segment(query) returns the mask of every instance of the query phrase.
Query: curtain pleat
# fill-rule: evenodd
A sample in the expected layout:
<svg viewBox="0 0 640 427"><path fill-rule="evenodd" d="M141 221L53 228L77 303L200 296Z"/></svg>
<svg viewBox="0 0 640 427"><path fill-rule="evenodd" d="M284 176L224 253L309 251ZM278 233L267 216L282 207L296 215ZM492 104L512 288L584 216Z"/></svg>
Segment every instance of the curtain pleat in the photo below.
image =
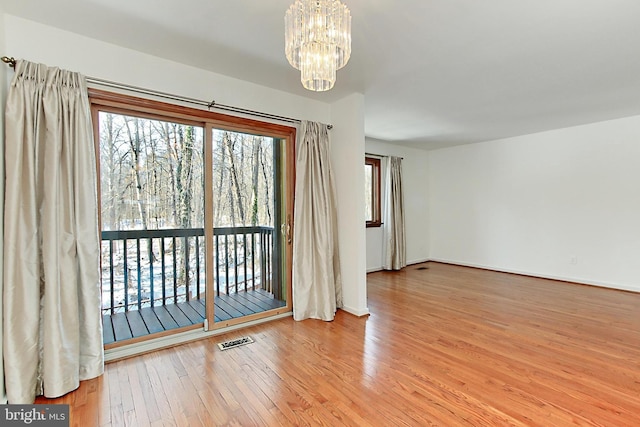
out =
<svg viewBox="0 0 640 427"><path fill-rule="evenodd" d="M6 389L9 402L16 404L32 403L37 395L56 398L79 387L79 381L99 376L103 371L104 359L102 341L99 270L99 238L97 207L96 164L90 109L85 79L80 74L19 60L8 95L6 111L5 176L4 296L4 352Z"/></svg>
<svg viewBox="0 0 640 427"><path fill-rule="evenodd" d="M404 200L402 186L402 177L401 158L392 156L386 159L386 177L385 181L386 185L383 224L384 258L383 267L386 270L399 270L406 266L406 243L404 209Z"/></svg>
<svg viewBox="0 0 640 427"><path fill-rule="evenodd" d="M311 318L329 321L334 319L337 308L342 307L342 286L339 263L335 193L330 164L328 125L303 120L297 144L293 255L293 309L295 321Z"/></svg>

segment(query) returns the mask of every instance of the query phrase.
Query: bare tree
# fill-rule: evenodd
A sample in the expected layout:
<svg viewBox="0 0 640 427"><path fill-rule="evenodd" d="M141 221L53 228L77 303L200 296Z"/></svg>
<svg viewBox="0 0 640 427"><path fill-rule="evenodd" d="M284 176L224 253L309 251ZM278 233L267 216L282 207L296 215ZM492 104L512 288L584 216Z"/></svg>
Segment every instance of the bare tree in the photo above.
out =
<svg viewBox="0 0 640 427"><path fill-rule="evenodd" d="M251 224L254 226L258 225L259 219L258 215L259 199L259 163L261 148L261 143L254 141L252 148L252 188L253 192Z"/></svg>
<svg viewBox="0 0 640 427"><path fill-rule="evenodd" d="M273 173L272 168L267 167L272 163L272 158L267 158L265 157L273 151L269 150L267 151L263 151L260 157L261 167L263 174L264 181L265 199L268 202L264 204L266 209L265 214L265 219L264 219L267 224L272 224L271 207L271 203L270 188L273 186L269 185L273 182ZM271 169L268 172L267 169ZM273 191L271 188L271 192Z"/></svg>
<svg viewBox="0 0 640 427"><path fill-rule="evenodd" d="M129 118L125 120L127 133L132 155L131 160L131 169L135 179L135 193L139 211L139 216L143 229L148 229L147 220L147 214L145 201L143 195L143 185L141 170L143 163L142 155L143 153L144 144L143 135L141 135L141 119L135 118Z"/></svg>

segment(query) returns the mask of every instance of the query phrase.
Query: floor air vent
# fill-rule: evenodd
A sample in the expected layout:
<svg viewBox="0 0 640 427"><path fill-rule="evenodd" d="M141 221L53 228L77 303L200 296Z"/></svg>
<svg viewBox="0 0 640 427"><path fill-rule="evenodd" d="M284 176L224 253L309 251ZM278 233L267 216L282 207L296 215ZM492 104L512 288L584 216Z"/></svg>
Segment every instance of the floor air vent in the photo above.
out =
<svg viewBox="0 0 640 427"><path fill-rule="evenodd" d="M417 268L415 269L417 270L426 270L430 267L419 267Z"/></svg>
<svg viewBox="0 0 640 427"><path fill-rule="evenodd" d="M225 350L252 343L254 342L251 337L248 336L240 338L220 343L218 343L218 348L219 346L220 350Z"/></svg>

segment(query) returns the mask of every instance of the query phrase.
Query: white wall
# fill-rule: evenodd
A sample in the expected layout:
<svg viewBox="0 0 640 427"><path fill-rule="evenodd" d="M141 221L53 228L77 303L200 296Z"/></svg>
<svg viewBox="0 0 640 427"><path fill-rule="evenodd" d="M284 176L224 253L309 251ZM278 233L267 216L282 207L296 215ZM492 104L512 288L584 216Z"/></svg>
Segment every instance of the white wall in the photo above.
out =
<svg viewBox="0 0 640 427"><path fill-rule="evenodd" d="M218 103L267 112L273 114L318 121L328 123L330 118L330 105L325 103L275 90L229 77L210 72L107 43L10 15L5 15L6 54L18 58L80 72L86 76L105 79L127 84L198 99L214 100Z"/></svg>
<svg viewBox="0 0 640 427"><path fill-rule="evenodd" d="M414 264L428 260L429 255L428 204L429 181L428 176L428 165L429 151L415 149L387 143L378 140L367 138L365 142L366 152L383 156L396 156L403 157L402 166L403 184L405 207L406 241L407 263ZM382 227L371 227L366 229L366 268L368 272L381 270L383 263L383 252ZM381 170L381 197L384 202L384 190L385 171Z"/></svg>
<svg viewBox="0 0 640 427"><path fill-rule="evenodd" d="M13 16L5 15L5 53L15 57L77 71L89 76L199 99L214 99L219 103L266 112L273 114L334 124L332 134L334 169L339 207L340 247L342 251L343 278L345 282L345 303L352 312L366 314L366 302L364 222L364 202L358 204L357 197L363 197L362 188L363 173L354 177L353 172L361 170L364 147L363 95L356 94L337 102L333 105L294 95L224 76L107 43ZM356 222L360 228L351 227ZM353 192L356 187L361 191ZM362 217L362 221L354 219Z"/></svg>
<svg viewBox="0 0 640 427"><path fill-rule="evenodd" d="M431 151L429 157L430 255L430 259L631 290L640 291L640 116L506 139Z"/></svg>
<svg viewBox="0 0 640 427"><path fill-rule="evenodd" d="M364 192L364 169L363 165L365 141L364 132L364 96L360 94L353 94L333 104L331 116L334 127L331 131L331 154L334 176L337 190L338 224L340 239L339 249L340 253L344 302L343 310L359 316L369 314L366 298L366 271Z"/></svg>

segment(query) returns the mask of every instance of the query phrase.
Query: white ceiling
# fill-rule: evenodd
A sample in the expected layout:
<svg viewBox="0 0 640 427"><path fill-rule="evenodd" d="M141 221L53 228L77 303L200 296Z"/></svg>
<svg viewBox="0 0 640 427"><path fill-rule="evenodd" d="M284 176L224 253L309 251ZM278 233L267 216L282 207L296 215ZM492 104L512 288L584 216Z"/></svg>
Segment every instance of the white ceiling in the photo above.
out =
<svg viewBox="0 0 640 427"><path fill-rule="evenodd" d="M640 0L343 0L351 10L353 18L352 58L338 74L335 88L325 93L310 93L301 87L298 72L289 66L283 52L283 15L292 0L2 0L6 13L259 84L331 103L354 91L365 94L365 132L368 137L426 149L476 142L640 114Z"/></svg>

